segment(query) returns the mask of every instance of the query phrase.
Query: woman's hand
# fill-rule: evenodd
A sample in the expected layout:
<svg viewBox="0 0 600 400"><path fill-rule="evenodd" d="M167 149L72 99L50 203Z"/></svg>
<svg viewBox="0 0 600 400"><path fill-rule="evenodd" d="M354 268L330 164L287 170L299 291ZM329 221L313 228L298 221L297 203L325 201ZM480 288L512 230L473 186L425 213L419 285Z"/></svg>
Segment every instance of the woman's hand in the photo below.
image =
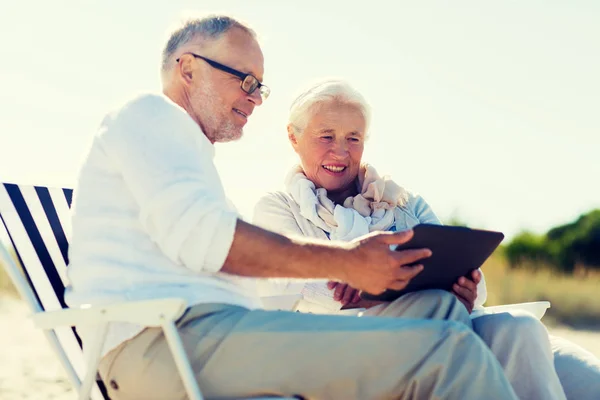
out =
<svg viewBox="0 0 600 400"><path fill-rule="evenodd" d="M472 271L472 279L468 279L464 277L460 277L457 282L453 286L452 292L465 306L470 315L474 307L474 303L477 296L477 285L481 280L481 273L477 270Z"/></svg>
<svg viewBox="0 0 600 400"><path fill-rule="evenodd" d="M334 300L339 301L344 306L353 303L358 303L361 299L359 295L359 290L353 288L347 284L339 282L329 281L326 286L331 290L334 290Z"/></svg>

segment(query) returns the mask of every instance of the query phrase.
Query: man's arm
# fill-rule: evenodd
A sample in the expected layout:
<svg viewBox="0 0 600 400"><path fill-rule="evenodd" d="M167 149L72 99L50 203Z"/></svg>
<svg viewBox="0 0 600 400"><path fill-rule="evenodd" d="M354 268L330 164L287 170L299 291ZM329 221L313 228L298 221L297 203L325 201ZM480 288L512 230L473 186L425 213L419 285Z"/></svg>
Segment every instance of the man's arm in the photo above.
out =
<svg viewBox="0 0 600 400"><path fill-rule="evenodd" d="M342 273L335 260L341 258L352 247L342 243L336 243L322 240L288 237L263 229L251 224L238 220L232 245L221 271L244 276L289 278L317 278L330 279L339 278Z"/></svg>
<svg viewBox="0 0 600 400"><path fill-rule="evenodd" d="M299 278L309 279L318 278L347 282L353 287L376 295L387 289L401 290L416 275L423 269L422 265L406 266L431 255L431 251L427 249L418 249L399 252L390 250L390 245L406 243L412 236L412 230L397 233L383 232L368 235L351 242L334 242L289 238L238 220L232 245L221 271L242 276L264 277Z"/></svg>

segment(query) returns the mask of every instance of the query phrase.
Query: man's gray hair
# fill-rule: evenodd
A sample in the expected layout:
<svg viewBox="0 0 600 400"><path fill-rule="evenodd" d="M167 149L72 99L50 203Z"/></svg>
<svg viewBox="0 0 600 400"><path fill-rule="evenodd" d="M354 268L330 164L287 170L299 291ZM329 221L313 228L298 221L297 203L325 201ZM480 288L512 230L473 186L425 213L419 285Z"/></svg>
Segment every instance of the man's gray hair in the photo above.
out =
<svg viewBox="0 0 600 400"><path fill-rule="evenodd" d="M209 15L201 18L188 19L176 30L171 34L162 52L162 71L168 70L173 64L173 56L179 48L197 37L207 40L212 40L217 39L232 28L235 27L242 29L256 39L256 33L248 26L242 22L226 15Z"/></svg>
<svg viewBox="0 0 600 400"><path fill-rule="evenodd" d="M308 123L320 105L334 101L341 103L355 106L362 114L365 121L365 129L368 131L371 115L370 106L360 92L359 92L346 81L333 79L323 81L311 87L296 98L291 105L288 119L288 123L292 128L295 135L298 136L302 134Z"/></svg>

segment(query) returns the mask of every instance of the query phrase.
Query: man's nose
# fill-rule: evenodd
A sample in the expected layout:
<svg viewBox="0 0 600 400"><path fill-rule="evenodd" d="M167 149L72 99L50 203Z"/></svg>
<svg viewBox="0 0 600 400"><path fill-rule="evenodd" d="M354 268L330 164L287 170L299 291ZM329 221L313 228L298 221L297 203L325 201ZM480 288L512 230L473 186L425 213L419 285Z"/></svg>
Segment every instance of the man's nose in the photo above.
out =
<svg viewBox="0 0 600 400"><path fill-rule="evenodd" d="M257 106L259 106L263 103L263 99L261 93L259 89L256 89L256 90L247 96L248 100L253 103Z"/></svg>

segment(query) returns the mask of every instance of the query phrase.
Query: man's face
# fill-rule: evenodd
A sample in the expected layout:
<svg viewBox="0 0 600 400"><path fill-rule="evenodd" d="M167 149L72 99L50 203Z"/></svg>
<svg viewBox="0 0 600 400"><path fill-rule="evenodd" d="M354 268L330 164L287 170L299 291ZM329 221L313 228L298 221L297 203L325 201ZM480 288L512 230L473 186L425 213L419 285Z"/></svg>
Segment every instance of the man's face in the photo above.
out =
<svg viewBox="0 0 600 400"><path fill-rule="evenodd" d="M239 139L242 135L244 126L255 107L263 104L259 89L250 94L245 93L240 86L241 82L239 78L228 73L212 67L202 59L194 59L195 67L194 79L190 82L188 94L192 109L203 131L211 142L225 142ZM256 40L250 35L241 29L234 27L218 39L207 44L195 50L198 54L245 73L253 74L258 80L262 82L264 71L264 61L262 52Z"/></svg>

